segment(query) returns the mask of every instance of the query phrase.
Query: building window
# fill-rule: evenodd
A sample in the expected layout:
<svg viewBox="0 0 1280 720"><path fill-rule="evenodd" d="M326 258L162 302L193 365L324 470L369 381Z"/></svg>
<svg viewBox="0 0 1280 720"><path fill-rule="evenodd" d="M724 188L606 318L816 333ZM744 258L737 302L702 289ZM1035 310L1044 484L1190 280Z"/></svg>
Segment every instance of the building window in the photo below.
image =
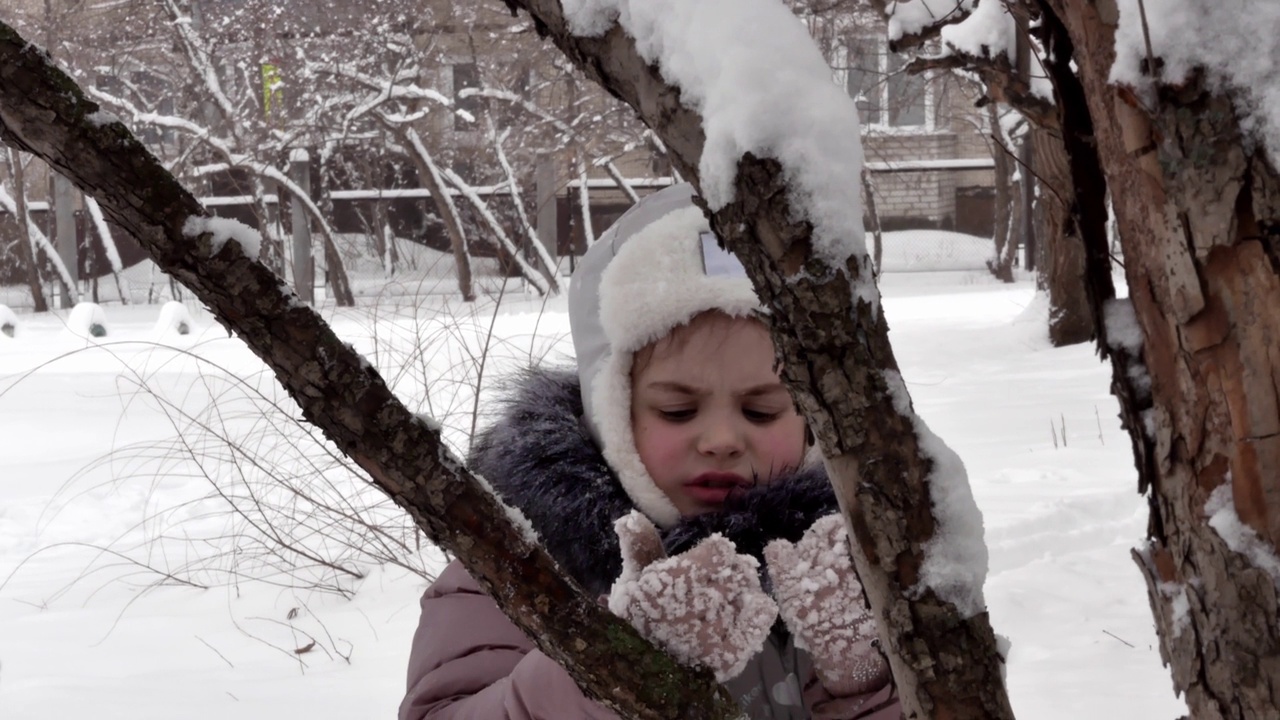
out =
<svg viewBox="0 0 1280 720"><path fill-rule="evenodd" d="M925 76L908 74L905 70L906 60L902 55L889 52L886 38L882 36L855 36L848 39L837 56L836 76L857 103L863 128L887 127L932 129L934 120L931 112L932 88Z"/></svg>

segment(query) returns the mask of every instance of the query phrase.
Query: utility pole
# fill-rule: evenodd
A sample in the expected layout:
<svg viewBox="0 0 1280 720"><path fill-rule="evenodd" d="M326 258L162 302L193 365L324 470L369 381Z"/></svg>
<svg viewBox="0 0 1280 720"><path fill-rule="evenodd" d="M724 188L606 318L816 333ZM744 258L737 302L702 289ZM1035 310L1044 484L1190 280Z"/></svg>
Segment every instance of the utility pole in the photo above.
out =
<svg viewBox="0 0 1280 720"><path fill-rule="evenodd" d="M55 249L70 276L70 282L79 283L79 270L75 210L77 192L72 183L50 167L50 198L52 205L50 214L50 233ZM52 54L56 38L54 34L55 18L52 0L45 0L45 39L46 51ZM67 310L73 306L76 298L76 288L59 284L59 306Z"/></svg>

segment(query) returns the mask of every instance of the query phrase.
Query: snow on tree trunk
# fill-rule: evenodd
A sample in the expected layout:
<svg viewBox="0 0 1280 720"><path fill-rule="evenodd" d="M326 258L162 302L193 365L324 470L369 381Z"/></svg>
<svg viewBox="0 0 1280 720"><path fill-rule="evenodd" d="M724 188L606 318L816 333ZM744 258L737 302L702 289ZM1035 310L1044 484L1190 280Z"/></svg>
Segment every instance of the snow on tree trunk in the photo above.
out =
<svg viewBox="0 0 1280 720"><path fill-rule="evenodd" d="M1280 316L1280 178L1262 143L1244 135L1236 106L1223 85L1194 72L1172 84L1158 83L1147 105L1125 86L1109 84L1116 58L1119 14L1113 2L1050 0L1050 23L1062 22L1074 46L1085 105L1072 107L1072 97L1064 97L1066 133L1082 138L1070 151L1078 189L1083 189L1089 150L1094 147L1112 197L1124 253L1130 301L1114 301L1104 292L1109 285L1104 232L1089 234L1089 282L1095 293L1095 313L1107 316L1100 343L1113 362L1113 386L1133 442L1141 492L1150 492L1149 541L1134 555L1146 580L1165 662L1171 666L1175 689L1185 695L1193 718L1243 718L1280 717L1280 623L1276 620L1280 579L1275 554L1280 535ZM1082 204L1094 224L1105 223L1105 201ZM1054 53L1071 58L1070 49L1059 44Z"/></svg>
<svg viewBox="0 0 1280 720"><path fill-rule="evenodd" d="M98 125L86 120L98 107L37 48L0 21L0 139L40 157L83 189L93 191L107 217L139 240L156 262L195 294L268 365L307 418L369 474L373 482L410 513L432 542L456 556L502 608L549 656L566 669L587 692L632 720L668 720L672 718L735 720L742 710L708 672L689 669L646 642L629 624L608 612L565 576L528 529L527 519L498 501L487 484L471 475L445 446L433 424L414 415L393 394L371 364L338 338L313 309L298 303L274 272L244 254L239 243L225 243L215 255L209 233L191 238L182 229L192 217L205 217L205 210L121 124Z"/></svg>
<svg viewBox="0 0 1280 720"><path fill-rule="evenodd" d="M567 20L559 0L507 0L533 15L537 27L590 77L632 106L667 146L674 167L701 190L718 236L742 261L769 313L784 378L822 445L831 477L854 538L853 553L908 717L1012 718L996 644L981 598L986 552L964 469L914 414L899 377L864 246L858 204L862 152L845 144L858 141L856 107L841 95L839 119L814 114L837 103L829 69L803 28L782 4L752 1L706 4L637 0L615 15L617 2L577 5L577 14ZM714 52L750 46L730 64L715 61ZM714 42L699 45L694 28L705 32ZM632 39L614 19L646 37ZM713 5L724 17L705 16Z"/></svg>
<svg viewBox="0 0 1280 720"><path fill-rule="evenodd" d="M20 238L17 244L18 258L23 264L29 290L32 296L34 312L48 312L48 305L44 296L36 260L36 251L29 225L30 220L27 214L25 183L25 175L20 156L17 150L11 147L7 153L15 186L13 215L17 221L20 231ZM0 185L0 194L6 191Z"/></svg>
<svg viewBox="0 0 1280 720"><path fill-rule="evenodd" d="M129 304L124 281L120 275L122 264L116 244L99 206L96 200L91 195L84 195L84 202L104 248L119 295L122 304ZM95 294L94 302L98 302L96 295L97 290L95 278L94 294Z"/></svg>

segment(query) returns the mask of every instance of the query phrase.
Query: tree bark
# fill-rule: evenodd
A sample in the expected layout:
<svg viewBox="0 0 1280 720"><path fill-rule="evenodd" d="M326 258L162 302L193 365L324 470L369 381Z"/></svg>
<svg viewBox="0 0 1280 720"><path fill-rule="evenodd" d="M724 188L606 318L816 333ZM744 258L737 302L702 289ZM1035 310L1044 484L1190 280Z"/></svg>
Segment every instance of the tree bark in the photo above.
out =
<svg viewBox="0 0 1280 720"><path fill-rule="evenodd" d="M928 488L935 465L921 446L920 426L898 377L883 313L867 299L855 296L855 284L872 281L865 257L850 257L844 267L833 268L813 256L809 223L798 220L777 160L745 154L738 162L734 200L710 215L712 225L723 242L741 259L766 307L784 378L820 442L854 542L854 560L879 627L907 717L958 718L1012 718L994 638L985 612L968 615L919 582L928 543L940 526ZM578 38L568 32L559 0L508 0L509 5L530 11L537 27L589 76L632 107L663 140L679 173L697 186L704 135L699 116L680 102L680 89L665 84L657 67L646 64L622 29L616 25L600 37Z"/></svg>
<svg viewBox="0 0 1280 720"><path fill-rule="evenodd" d="M883 271L882 267L883 245L883 235L875 200L875 189L870 177L870 173L864 169L861 174L862 188L866 203L866 216L869 222L873 241L873 248L872 253L873 265L877 278Z"/></svg>
<svg viewBox="0 0 1280 720"><path fill-rule="evenodd" d="M1076 194L1072 181L1070 165L1063 140L1056 129L1031 128L1029 132L1039 193L1037 204L1042 206L1041 240L1047 261L1040 266L1040 273L1044 278L1049 301L1049 338L1056 348L1090 341L1093 337L1093 318L1084 286L1085 266L1084 246L1071 211L1076 201Z"/></svg>
<svg viewBox="0 0 1280 720"><path fill-rule="evenodd" d="M32 296L34 312L42 313L48 311L48 305L44 296L37 263L37 254L30 233L24 170L21 157L15 148L9 148L8 157L11 165L15 188L14 200L16 207L16 220L21 234L17 247L18 256L24 267L28 286Z"/></svg>
<svg viewBox="0 0 1280 720"><path fill-rule="evenodd" d="M1016 254L1016 242L1011 231L1013 227L1013 170L1010 149L1006 143L1005 135L1001 127L997 102L987 102L988 121L991 129L992 152L995 169L994 174L995 198L994 240L995 252L993 258L987 264L993 275L1004 282L1011 284L1014 280L1012 267Z"/></svg>
<svg viewBox="0 0 1280 720"><path fill-rule="evenodd" d="M86 119L99 109L68 76L52 66L46 54L0 22L0 140L37 155L98 199L107 216L139 240L161 267L184 284L268 364L307 418L369 473L373 481L408 512L434 543L456 555L505 612L549 655L565 667L587 692L630 718L665 720L672 718L736 719L741 710L708 673L689 670L643 640L630 625L609 613L564 576L537 542L515 526L507 509L455 459L428 422L415 416L392 394L376 370L329 329L315 311L295 301L278 276L243 254L239 243L229 242L214 256L209 233L187 238L182 229L189 219L207 217L205 210L120 123L97 124Z"/></svg>
<svg viewBox="0 0 1280 720"><path fill-rule="evenodd" d="M1119 13L1113 1L1046 0L1047 21L1060 24L1072 47L1061 44L1054 53L1076 59L1089 118L1072 117L1071 98L1063 98L1065 117L1089 137L1110 188L1123 247L1132 309L1143 335L1140 355L1110 326L1099 324L1100 347L1113 358L1113 386L1133 442L1141 492L1150 492L1149 543L1133 554L1146 580L1165 662L1171 666L1175 689L1184 694L1195 718L1256 718L1280 716L1280 625L1277 621L1277 580L1209 524L1219 501L1253 531L1258 547L1274 553L1280 540L1280 359L1275 338L1280 338L1280 176L1259 143L1246 141L1230 94L1195 74L1175 85L1159 83L1155 107L1146 107L1124 88L1109 85ZM1095 315L1130 306L1109 301L1105 233L1085 234ZM1074 168L1089 152L1068 144Z"/></svg>

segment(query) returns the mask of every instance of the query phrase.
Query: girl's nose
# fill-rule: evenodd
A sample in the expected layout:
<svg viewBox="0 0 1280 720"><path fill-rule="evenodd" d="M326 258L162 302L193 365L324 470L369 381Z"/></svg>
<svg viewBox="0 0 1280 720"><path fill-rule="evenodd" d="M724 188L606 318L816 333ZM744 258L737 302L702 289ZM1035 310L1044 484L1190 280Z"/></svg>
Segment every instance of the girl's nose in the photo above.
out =
<svg viewBox="0 0 1280 720"><path fill-rule="evenodd" d="M698 438L698 449L700 453L722 458L735 457L742 454L745 449L744 437L737 425L728 418L709 418Z"/></svg>

